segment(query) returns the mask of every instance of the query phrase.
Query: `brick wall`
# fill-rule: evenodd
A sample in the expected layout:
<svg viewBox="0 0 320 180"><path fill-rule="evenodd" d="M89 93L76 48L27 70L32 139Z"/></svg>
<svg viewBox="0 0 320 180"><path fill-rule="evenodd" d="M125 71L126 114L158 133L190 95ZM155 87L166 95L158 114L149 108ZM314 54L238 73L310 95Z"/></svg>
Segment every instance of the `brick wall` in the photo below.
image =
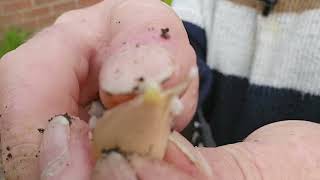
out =
<svg viewBox="0 0 320 180"><path fill-rule="evenodd" d="M70 10L79 8L91 5L102 0L0 0L0 33L4 32L4 31L10 27L20 27L26 30L34 31L44 27L50 24L60 15L64 12Z"/></svg>

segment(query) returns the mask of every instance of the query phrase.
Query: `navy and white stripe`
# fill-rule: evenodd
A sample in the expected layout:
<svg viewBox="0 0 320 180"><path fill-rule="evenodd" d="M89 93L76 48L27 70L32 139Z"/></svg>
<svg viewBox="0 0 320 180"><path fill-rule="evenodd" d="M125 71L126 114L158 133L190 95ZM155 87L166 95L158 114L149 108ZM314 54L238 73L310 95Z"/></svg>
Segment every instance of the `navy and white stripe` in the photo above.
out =
<svg viewBox="0 0 320 180"><path fill-rule="evenodd" d="M199 109L203 110L205 119L209 122L214 138L218 145L222 145L241 141L252 132L264 125L283 120L297 119L311 121L320 123L320 9L315 9L301 13L285 13L271 14L267 17L263 16L253 8L237 4L228 0L198 0L175 0L174 7L180 16L185 20L184 24L189 36L190 42L197 52L200 80L200 98ZM188 11L188 3L197 3L201 4L190 8L196 17L184 16ZM185 4L180 7L180 3ZM203 6L208 4L212 6Z"/></svg>

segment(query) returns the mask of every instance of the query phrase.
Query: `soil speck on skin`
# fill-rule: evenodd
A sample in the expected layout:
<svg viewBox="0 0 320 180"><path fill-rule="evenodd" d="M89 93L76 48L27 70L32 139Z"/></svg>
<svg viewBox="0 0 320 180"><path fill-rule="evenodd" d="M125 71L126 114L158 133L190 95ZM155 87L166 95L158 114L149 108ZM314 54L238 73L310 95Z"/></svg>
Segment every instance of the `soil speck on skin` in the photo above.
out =
<svg viewBox="0 0 320 180"><path fill-rule="evenodd" d="M7 160L9 160L13 158L12 154L10 153L8 153L7 156Z"/></svg>
<svg viewBox="0 0 320 180"><path fill-rule="evenodd" d="M170 38L169 31L171 30L168 28L161 28L161 35L160 35L163 39L167 39L166 40Z"/></svg>
<svg viewBox="0 0 320 180"><path fill-rule="evenodd" d="M51 118L47 121L50 122L54 119L52 118Z"/></svg>
<svg viewBox="0 0 320 180"><path fill-rule="evenodd" d="M12 149L8 146L6 147L7 151L10 151Z"/></svg>
<svg viewBox="0 0 320 180"><path fill-rule="evenodd" d="M40 132L39 133L43 134L45 130L46 129L40 128L36 129Z"/></svg>
<svg viewBox="0 0 320 180"><path fill-rule="evenodd" d="M141 77L139 78L138 79L139 82L144 82L144 77Z"/></svg>
<svg viewBox="0 0 320 180"><path fill-rule="evenodd" d="M133 89L133 91L138 91L139 89L138 85L137 87L136 85Z"/></svg>
<svg viewBox="0 0 320 180"><path fill-rule="evenodd" d="M121 153L120 149L119 148L105 149L105 148L101 150L101 153L105 155L107 155L113 152Z"/></svg>
<svg viewBox="0 0 320 180"><path fill-rule="evenodd" d="M70 127L72 124L72 120L71 122L72 117L67 113L66 113L63 115L69 122Z"/></svg>

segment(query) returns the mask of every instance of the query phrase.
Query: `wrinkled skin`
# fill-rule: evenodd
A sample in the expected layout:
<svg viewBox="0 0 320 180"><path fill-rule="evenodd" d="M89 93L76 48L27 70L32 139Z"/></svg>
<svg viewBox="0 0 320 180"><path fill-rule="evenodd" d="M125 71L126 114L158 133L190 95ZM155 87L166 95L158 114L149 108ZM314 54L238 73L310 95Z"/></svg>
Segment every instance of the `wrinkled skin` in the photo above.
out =
<svg viewBox="0 0 320 180"><path fill-rule="evenodd" d="M94 163L90 154L89 128L86 122L88 116L84 109L87 104L98 97L98 93L105 90L98 88L104 86L103 76L108 70L107 61L129 48L136 48L137 41L145 46L159 46L165 48L175 67L180 67L168 80L164 82L163 87L172 87L183 79L195 63L195 56L181 22L173 12L158 0L106 0L92 7L67 13L60 17L54 25L42 31L18 49L6 55L0 62L0 77L1 145L3 152L2 156L6 173L7 179L40 179L40 175L50 167L49 163L52 159L59 157L59 148L66 144L67 159L63 168L50 176L42 176L42 179L94 179L98 180L109 179L140 179L219 179L223 180L234 179L288 179L295 180L320 178L320 158L319 147L320 128L317 124L300 121L289 121L273 124L256 131L243 142L216 148L195 148L187 146L191 152L199 152L196 157L203 157L208 165L208 169L204 171L189 160L176 145L170 142L164 161L152 161L136 156L127 157L129 161L117 153L112 153ZM196 102L198 82L196 79L182 98L185 108L182 116L177 118L175 129L180 130L185 127L193 113ZM81 119L73 120L71 126L57 126L51 121L48 127L48 119L54 116L66 112ZM160 29L166 27L170 28L170 39L161 38ZM132 51L122 58L128 60L137 55ZM38 132L37 128L48 128L44 134ZM137 66L132 72L143 69L145 66ZM138 77L126 76L128 81ZM147 31L150 26L154 27L154 31ZM13 155L7 161L8 153ZM54 142L58 146L53 146L49 143ZM117 61L120 65L125 62Z"/></svg>

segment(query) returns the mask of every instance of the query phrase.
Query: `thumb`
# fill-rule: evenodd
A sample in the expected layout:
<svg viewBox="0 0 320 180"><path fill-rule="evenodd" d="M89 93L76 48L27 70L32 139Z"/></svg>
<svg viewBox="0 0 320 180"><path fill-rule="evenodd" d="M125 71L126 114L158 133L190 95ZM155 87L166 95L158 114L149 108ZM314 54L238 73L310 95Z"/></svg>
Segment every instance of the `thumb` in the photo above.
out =
<svg viewBox="0 0 320 180"><path fill-rule="evenodd" d="M103 152L102 158L98 160L94 171L93 172L93 179L96 180L112 179L117 180L142 180L183 179L187 180L202 179L200 180L208 179L211 175L211 170L208 163L202 158L201 154L178 133L176 132L171 134L166 155L165 156L164 161L155 160L151 160L146 157L142 157L132 154L124 154L116 149Z"/></svg>
<svg viewBox="0 0 320 180"><path fill-rule="evenodd" d="M57 116L50 120L49 124L46 130L45 130L40 149L40 158L41 180L61 180L68 179L89 180L92 167L92 161L90 157L90 149L88 133L89 133L89 129L87 125L83 122L81 120L72 118L67 115L62 116Z"/></svg>
<svg viewBox="0 0 320 180"><path fill-rule="evenodd" d="M216 179L226 180L231 179L259 179L258 175L259 172L251 158L247 158L249 155L242 143L215 148L200 148L194 147L182 136L178 132L173 132L170 136L167 151L163 161L155 160L151 160L145 157L141 157L137 155L126 155L116 150L105 152L101 159L98 161L94 171L93 172L93 180L100 180L109 179L120 180L124 179L133 180L147 180L178 179L193 180L197 179L201 180ZM251 176L246 176L248 172Z"/></svg>
<svg viewBox="0 0 320 180"><path fill-rule="evenodd" d="M139 179L154 179L160 173L166 175L171 175L171 177L181 174L178 170L182 170L185 174L194 179L218 179L222 180L237 179L243 180L280 179L288 179L292 180L309 179L319 179L320 175L319 170L320 155L319 150L320 125L314 123L302 121L284 121L264 126L253 133L242 142L214 148L194 148L187 143L180 137L170 138L171 141L168 148L168 152L165 159L168 163L166 164L162 162L150 161L140 158L131 159L132 166L139 177L149 177ZM203 177L203 175L206 169L211 173ZM209 166L203 166L203 162ZM170 178L161 178L165 180ZM174 171L174 168L179 169Z"/></svg>

